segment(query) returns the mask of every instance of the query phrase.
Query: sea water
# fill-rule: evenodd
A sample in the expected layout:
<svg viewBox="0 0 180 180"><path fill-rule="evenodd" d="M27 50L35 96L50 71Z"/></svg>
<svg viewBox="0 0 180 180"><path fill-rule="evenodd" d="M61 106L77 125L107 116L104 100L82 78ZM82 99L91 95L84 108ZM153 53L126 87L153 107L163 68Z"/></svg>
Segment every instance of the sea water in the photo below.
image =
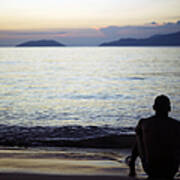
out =
<svg viewBox="0 0 180 180"><path fill-rule="evenodd" d="M62 134L62 128L67 128L64 134L71 132L68 136L73 137L79 133L84 131L84 136L88 135L88 130L91 135L96 134L100 131L104 133L116 133L121 131L130 132L136 125L139 119L153 114L152 106L154 99L157 95L163 94L168 95L172 103L172 111L170 115L175 118L180 118L180 47L59 47L41 48L37 47L31 48L4 47L0 49L0 128L1 134L7 132L10 134L20 132L17 128L24 128L23 131L40 132L39 128L47 135L47 130L55 132L50 128L60 128Z"/></svg>

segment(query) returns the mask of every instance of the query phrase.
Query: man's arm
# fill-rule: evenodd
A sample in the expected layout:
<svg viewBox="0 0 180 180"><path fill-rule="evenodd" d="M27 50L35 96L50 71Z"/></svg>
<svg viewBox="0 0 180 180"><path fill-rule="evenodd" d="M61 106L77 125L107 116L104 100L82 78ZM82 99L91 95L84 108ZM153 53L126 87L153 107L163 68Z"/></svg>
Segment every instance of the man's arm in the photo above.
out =
<svg viewBox="0 0 180 180"><path fill-rule="evenodd" d="M137 144L137 142L135 142L135 144L132 150L132 151L128 165L129 165L129 176L135 176L136 174L135 167L135 163L136 159L139 155Z"/></svg>
<svg viewBox="0 0 180 180"><path fill-rule="evenodd" d="M176 150L176 154L179 165L180 165L180 122L178 122L176 128L177 126L177 131L176 134L177 132L176 138L176 142L177 140L176 145L177 143Z"/></svg>
<svg viewBox="0 0 180 180"><path fill-rule="evenodd" d="M129 163L129 171L130 169L129 174L129 176L134 176L136 175L135 168L135 162L137 158L140 154L139 149L141 148L137 147L141 144L140 143L139 141L141 141L142 134L141 123L142 120L140 120L136 128L136 141L134 147L133 147L129 162L128 165Z"/></svg>

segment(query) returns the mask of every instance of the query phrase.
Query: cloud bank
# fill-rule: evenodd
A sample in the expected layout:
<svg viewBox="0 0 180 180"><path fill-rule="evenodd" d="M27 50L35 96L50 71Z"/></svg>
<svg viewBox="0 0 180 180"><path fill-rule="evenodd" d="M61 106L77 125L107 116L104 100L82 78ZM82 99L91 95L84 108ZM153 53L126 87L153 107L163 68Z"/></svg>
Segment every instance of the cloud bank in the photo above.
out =
<svg viewBox="0 0 180 180"><path fill-rule="evenodd" d="M101 44L102 42L116 40L123 38L146 38L151 36L155 34L165 34L172 33L180 31L180 20L175 23L169 22L161 24L159 24L156 22L147 23L147 24L139 26L111 26L99 28L95 28L67 29L53 29L34 31L30 30L22 31L0 31L0 45L15 45L22 42L30 40L49 39L53 39L70 46L95 46Z"/></svg>

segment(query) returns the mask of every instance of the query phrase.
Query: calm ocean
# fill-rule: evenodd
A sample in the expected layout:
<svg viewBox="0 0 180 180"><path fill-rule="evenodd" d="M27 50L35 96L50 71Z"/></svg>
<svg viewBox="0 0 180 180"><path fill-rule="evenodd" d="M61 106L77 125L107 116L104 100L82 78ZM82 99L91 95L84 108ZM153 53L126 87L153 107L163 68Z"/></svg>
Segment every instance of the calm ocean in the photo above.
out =
<svg viewBox="0 0 180 180"><path fill-rule="evenodd" d="M19 131L23 128L23 132L27 130L39 127L41 129L56 128L66 128L65 133L69 132L69 128L73 129L84 130L87 136L88 129L92 136L92 127L94 132L98 134L99 130L107 133L111 133L124 128L124 131L132 131L131 127L135 127L139 119L153 114L152 106L155 96L161 94L165 94L169 96L173 104L171 116L175 118L180 118L180 47L82 47L62 47L58 48L0 48L0 129L1 133ZM67 136L73 138L77 133L73 133Z"/></svg>

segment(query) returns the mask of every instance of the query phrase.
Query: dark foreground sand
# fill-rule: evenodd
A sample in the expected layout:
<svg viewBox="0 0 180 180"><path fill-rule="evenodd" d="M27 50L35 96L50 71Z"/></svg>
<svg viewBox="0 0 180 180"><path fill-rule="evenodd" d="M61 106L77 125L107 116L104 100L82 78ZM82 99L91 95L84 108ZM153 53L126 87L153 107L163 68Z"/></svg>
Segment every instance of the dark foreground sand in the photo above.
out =
<svg viewBox="0 0 180 180"><path fill-rule="evenodd" d="M147 178L141 178L143 177L135 178L124 176L116 176L92 175L56 175L42 174L38 174L20 173L4 173L0 174L0 180L147 180ZM173 180L177 180L180 178L176 178ZM153 180L160 180L158 179L150 179ZM166 180L168 179L163 179ZM162 178L161 180L163 180Z"/></svg>
<svg viewBox="0 0 180 180"><path fill-rule="evenodd" d="M97 176L90 175L92 176L84 175L54 175L36 174L18 173L10 173L4 174L0 174L0 179L3 180L128 180L137 179L135 178L126 177L120 176L103 176L101 175Z"/></svg>

